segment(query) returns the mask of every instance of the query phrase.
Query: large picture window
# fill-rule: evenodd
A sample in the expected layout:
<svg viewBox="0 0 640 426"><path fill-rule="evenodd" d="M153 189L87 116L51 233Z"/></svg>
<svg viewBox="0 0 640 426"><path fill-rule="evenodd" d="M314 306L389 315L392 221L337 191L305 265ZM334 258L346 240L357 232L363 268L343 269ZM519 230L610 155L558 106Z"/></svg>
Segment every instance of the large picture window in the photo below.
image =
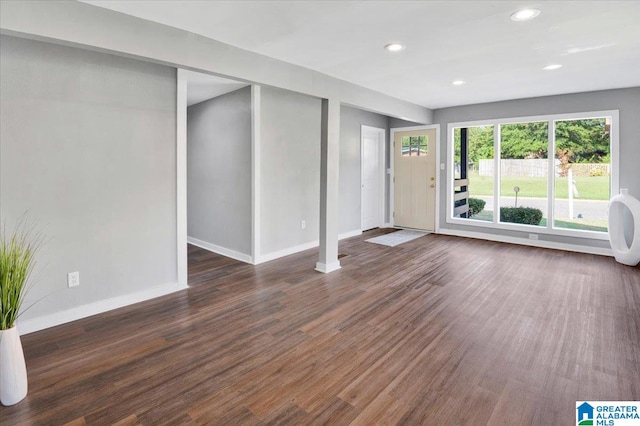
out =
<svg viewBox="0 0 640 426"><path fill-rule="evenodd" d="M448 131L450 173L448 196L448 222L509 229L527 229L536 233L547 233L603 239L607 238L608 225L608 200L618 190L617 171L617 111L597 112L470 122L449 124Z"/></svg>

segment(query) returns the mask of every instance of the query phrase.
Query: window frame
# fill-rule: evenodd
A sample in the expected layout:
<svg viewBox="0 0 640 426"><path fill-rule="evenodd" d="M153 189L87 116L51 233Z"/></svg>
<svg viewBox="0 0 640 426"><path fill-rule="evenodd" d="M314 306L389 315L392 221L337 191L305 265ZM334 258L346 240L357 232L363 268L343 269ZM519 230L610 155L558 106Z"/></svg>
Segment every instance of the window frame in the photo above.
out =
<svg viewBox="0 0 640 426"><path fill-rule="evenodd" d="M425 144L421 143L420 138L423 136L404 136L401 141L402 147L402 157L415 157L411 154L416 151L417 155L415 156L424 156L428 155L428 151L429 143L428 136L424 136L425 138ZM407 147L409 149L407 154L404 153L404 147L405 149L404 141L405 137L409 139ZM414 144L414 139L418 139L417 144ZM421 154L423 148L425 149L423 154Z"/></svg>
<svg viewBox="0 0 640 426"><path fill-rule="evenodd" d="M446 208L446 223L494 229L527 232L534 234L542 234L602 240L609 240L608 232L603 232L560 228L554 227L555 173L555 122L562 120L573 120L611 117L610 140L610 198L619 193L619 110L596 111L502 118L447 123L447 185ZM501 125L518 123L539 122L548 122L548 155L549 159L547 181L547 227L532 225L499 222L500 184L501 172L500 168L501 152L500 146L501 134ZM469 218L459 218L453 217L454 163L454 129L464 127L476 127L479 126L493 126L494 148L493 222Z"/></svg>

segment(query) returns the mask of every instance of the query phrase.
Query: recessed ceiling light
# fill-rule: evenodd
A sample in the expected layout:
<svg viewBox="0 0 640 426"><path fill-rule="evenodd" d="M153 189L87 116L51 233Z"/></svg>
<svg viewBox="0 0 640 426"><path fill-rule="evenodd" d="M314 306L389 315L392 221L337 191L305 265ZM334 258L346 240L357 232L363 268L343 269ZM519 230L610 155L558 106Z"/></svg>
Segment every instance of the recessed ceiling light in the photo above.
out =
<svg viewBox="0 0 640 426"><path fill-rule="evenodd" d="M467 82L463 80L456 80L452 82L452 85L459 86L463 85Z"/></svg>
<svg viewBox="0 0 640 426"><path fill-rule="evenodd" d="M515 21L524 21L532 19L536 17L540 14L540 9L527 8L526 9L522 9L511 14L511 19Z"/></svg>
<svg viewBox="0 0 640 426"><path fill-rule="evenodd" d="M406 46L402 44L398 43L392 43L385 45L384 48L389 51L394 52L400 51L405 49Z"/></svg>
<svg viewBox="0 0 640 426"><path fill-rule="evenodd" d="M544 70L556 70L562 67L562 65L558 64L551 64L541 68Z"/></svg>

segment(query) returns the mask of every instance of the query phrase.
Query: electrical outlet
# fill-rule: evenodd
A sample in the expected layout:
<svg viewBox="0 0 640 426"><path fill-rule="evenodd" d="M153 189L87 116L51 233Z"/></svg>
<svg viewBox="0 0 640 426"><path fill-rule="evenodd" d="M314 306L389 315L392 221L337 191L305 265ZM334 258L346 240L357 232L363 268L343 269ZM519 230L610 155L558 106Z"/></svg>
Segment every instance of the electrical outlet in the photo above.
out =
<svg viewBox="0 0 640 426"><path fill-rule="evenodd" d="M529 239L534 240L538 240L538 234L529 234Z"/></svg>
<svg viewBox="0 0 640 426"><path fill-rule="evenodd" d="M77 270L76 272L72 272L68 273L67 279L69 288L78 286L80 285L79 280L79 273Z"/></svg>
<svg viewBox="0 0 640 426"><path fill-rule="evenodd" d="M301 220L301 229L305 229L306 227L306 222L305 220Z"/></svg>

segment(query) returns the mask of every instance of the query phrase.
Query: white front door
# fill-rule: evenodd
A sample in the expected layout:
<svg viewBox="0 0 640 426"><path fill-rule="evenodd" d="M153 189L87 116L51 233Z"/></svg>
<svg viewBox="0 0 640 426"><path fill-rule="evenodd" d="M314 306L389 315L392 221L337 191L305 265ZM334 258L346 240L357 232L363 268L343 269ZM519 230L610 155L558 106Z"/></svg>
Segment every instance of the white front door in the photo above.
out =
<svg viewBox="0 0 640 426"><path fill-rule="evenodd" d="M394 136L394 225L404 227L431 231L435 231L436 197L436 128L425 128L424 129L404 131L395 131Z"/></svg>
<svg viewBox="0 0 640 426"><path fill-rule="evenodd" d="M384 177L383 170L384 172L383 155L385 130L366 126L362 126L361 136L361 229L364 231L378 227L382 225L382 198L381 191L383 187L382 180Z"/></svg>

